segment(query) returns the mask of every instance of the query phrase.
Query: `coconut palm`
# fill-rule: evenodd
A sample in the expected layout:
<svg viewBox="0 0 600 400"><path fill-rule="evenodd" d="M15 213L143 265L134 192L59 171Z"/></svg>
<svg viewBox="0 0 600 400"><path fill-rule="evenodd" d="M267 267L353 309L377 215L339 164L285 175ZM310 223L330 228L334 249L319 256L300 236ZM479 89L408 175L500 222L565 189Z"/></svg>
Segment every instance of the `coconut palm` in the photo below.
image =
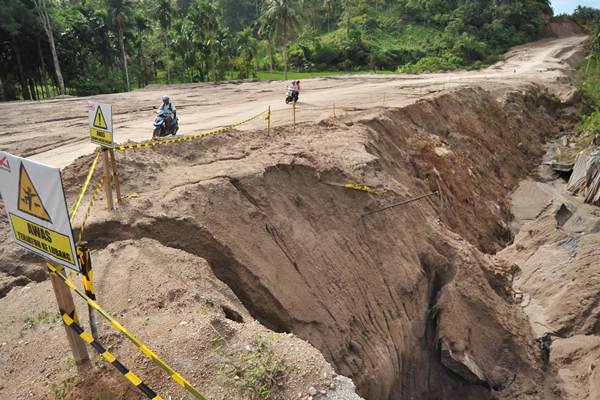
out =
<svg viewBox="0 0 600 400"><path fill-rule="evenodd" d="M120 58L123 77L124 91L130 91L130 86L126 54L124 42L124 33L126 21L126 13L129 6L129 0L109 0L108 2L109 10L113 19L115 30L116 28L120 52Z"/></svg>
<svg viewBox="0 0 600 400"><path fill-rule="evenodd" d="M289 40L294 37L300 26L300 19L298 11L299 5L296 0L266 0L263 13L263 19L264 23L272 25L274 34L283 44L284 71L285 79L288 80L288 50Z"/></svg>

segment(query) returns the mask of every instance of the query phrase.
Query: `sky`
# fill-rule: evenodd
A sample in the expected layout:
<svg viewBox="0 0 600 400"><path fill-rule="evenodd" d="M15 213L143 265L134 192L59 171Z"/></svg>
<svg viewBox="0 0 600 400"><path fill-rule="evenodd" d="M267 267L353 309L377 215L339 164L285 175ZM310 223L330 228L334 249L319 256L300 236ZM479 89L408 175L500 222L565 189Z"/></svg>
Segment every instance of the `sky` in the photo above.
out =
<svg viewBox="0 0 600 400"><path fill-rule="evenodd" d="M554 14L557 15L565 13L570 14L576 9L578 5L592 7L600 9L600 0L551 0L552 6L554 10Z"/></svg>

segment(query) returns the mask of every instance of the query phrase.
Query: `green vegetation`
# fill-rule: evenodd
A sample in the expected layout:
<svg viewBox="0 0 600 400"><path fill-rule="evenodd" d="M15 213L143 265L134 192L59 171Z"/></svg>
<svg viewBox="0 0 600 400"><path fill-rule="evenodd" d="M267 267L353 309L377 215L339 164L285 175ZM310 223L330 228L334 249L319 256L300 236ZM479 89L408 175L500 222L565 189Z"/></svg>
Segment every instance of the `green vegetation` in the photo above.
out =
<svg viewBox="0 0 600 400"><path fill-rule="evenodd" d="M582 132L589 134L593 134L600 130L600 10L587 7L579 7L575 12L573 16L580 24L587 27L590 31L589 54L579 68L579 73L578 86L584 98L585 107L587 111L583 116L579 127Z"/></svg>
<svg viewBox="0 0 600 400"><path fill-rule="evenodd" d="M39 323L43 323L50 324L56 322L61 318L59 312L51 313L46 310L42 310L34 317L29 315L24 321L22 330L34 329Z"/></svg>
<svg viewBox="0 0 600 400"><path fill-rule="evenodd" d="M272 347L272 343L274 339L274 335L270 334L263 337L257 337L250 346L248 351L237 359L230 363L224 363L220 365L221 372L227 377L236 381L236 387L242 398L252 400L267 399L276 388L284 383L287 373L294 367L290 365L286 365L283 360L279 359Z"/></svg>
<svg viewBox="0 0 600 400"><path fill-rule="evenodd" d="M71 388L72 388L76 381L76 377L69 377L71 378L67 378L60 384L62 385L57 385L53 386L53 391L55 398L60 399L64 399Z"/></svg>
<svg viewBox="0 0 600 400"><path fill-rule="evenodd" d="M128 90L150 84L256 78L279 79L280 75L272 71L283 71L283 79L313 76L315 72L397 71L414 73L461 68L474 68L493 62L499 54L510 46L538 38L544 14L552 14L547 0L327 0L0 0L3 17L0 22L0 100L45 98L59 94L87 95ZM271 77L261 71L270 71Z"/></svg>

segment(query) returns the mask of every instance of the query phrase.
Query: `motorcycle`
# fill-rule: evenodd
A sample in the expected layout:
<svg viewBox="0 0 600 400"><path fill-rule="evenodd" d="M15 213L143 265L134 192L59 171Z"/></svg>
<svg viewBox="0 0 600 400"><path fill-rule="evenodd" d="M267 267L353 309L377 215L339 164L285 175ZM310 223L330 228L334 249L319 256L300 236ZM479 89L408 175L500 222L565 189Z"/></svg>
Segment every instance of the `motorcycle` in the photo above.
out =
<svg viewBox="0 0 600 400"><path fill-rule="evenodd" d="M164 137L171 135L176 135L179 128L178 123L178 117L173 118L170 113L164 111L164 110L159 109L156 111L157 115L155 118L153 123L154 127L153 135L153 139Z"/></svg>
<svg viewBox="0 0 600 400"><path fill-rule="evenodd" d="M288 90L285 102L288 104L293 102L294 104L298 102L299 98L299 94L298 91L291 87L289 87Z"/></svg>

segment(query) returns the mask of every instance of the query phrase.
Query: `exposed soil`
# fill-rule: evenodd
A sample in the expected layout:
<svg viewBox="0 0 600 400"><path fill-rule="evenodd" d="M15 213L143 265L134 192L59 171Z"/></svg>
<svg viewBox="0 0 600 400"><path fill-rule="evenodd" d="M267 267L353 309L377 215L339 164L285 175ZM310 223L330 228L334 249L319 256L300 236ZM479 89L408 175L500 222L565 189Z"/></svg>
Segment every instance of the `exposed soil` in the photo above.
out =
<svg viewBox="0 0 600 400"><path fill-rule="evenodd" d="M581 36L544 41L512 50L504 62L485 71L415 77L352 77L307 81L305 101L372 95L411 86L411 96L395 97L388 108L350 109L334 120L327 110L302 112L295 130L279 121L270 136L258 124L205 140L118 153L123 189L129 198L115 213L105 211L100 197L85 230L97 268L99 301L191 377L212 398L235 398L236 379L218 372L218 365L239 358L252 337L274 331L273 350L294 365L273 398L307 398L309 384L320 390L332 383L332 368L353 380L363 397L372 400L405 399L580 399L576 382L581 365L587 365L591 400L597 391L594 357L573 355L584 349L597 352L598 342L578 338L597 334L597 307L591 291L599 287L588 274L589 291L572 300L590 302L579 318L568 319L574 303L564 302L563 310L545 311L544 321L568 337L556 351L557 369L544 371L535 339L540 333L531 328L532 312L514 299L512 275L521 268L526 277L526 252L540 246L520 238L499 257L493 255L512 243L510 193L539 166L545 151L544 143L566 129L561 100L573 100L572 68L582 56ZM53 360L66 346L59 323L18 330L24 318L51 304L50 288L36 259L8 244L0 249L0 269L9 281L25 275L41 282L15 287L0 302L0 338L8 343L0 355L11 384L1 384L0 394L9 398L41 397L74 371ZM218 102L230 102L212 121L247 115L274 99L262 83L201 87L219 93ZM101 336L161 393L185 396L106 325ZM78 157L62 172L69 200L75 198L93 156ZM89 150L85 144L72 145L67 153L53 150L49 134L49 147L35 157L66 164ZM149 90L102 98L132 111L159 93ZM37 153L31 138L18 129L5 144L15 151ZM131 140L145 137L144 120L137 114L120 128ZM435 191L440 195L367 216L368 211ZM223 349L215 347L209 339L216 320L231 338ZM45 106L62 114L66 100L26 106L28 113ZM104 380L93 384L108 388L120 376L106 367L100 374ZM92 378L77 384L70 398L83 398ZM116 397L135 398L126 383L113 389ZM343 188L347 182L376 188L378 194ZM596 259L593 235L582 260ZM230 322L222 305L240 315L245 322ZM177 99L193 95L195 86L181 86ZM542 293L540 302L553 298L532 286L522 288ZM65 136L76 135L84 126L64 130ZM424 86L441 92L418 96ZM1 220L0 235L8 236L5 218ZM448 79L456 79L452 90L443 90ZM539 239L540 243L555 239L554 232ZM190 105L189 118L201 118ZM86 100L72 99L73 106L82 106ZM37 125L51 130L55 121ZM245 96L257 96L251 108ZM42 374L51 367L50 378Z"/></svg>

